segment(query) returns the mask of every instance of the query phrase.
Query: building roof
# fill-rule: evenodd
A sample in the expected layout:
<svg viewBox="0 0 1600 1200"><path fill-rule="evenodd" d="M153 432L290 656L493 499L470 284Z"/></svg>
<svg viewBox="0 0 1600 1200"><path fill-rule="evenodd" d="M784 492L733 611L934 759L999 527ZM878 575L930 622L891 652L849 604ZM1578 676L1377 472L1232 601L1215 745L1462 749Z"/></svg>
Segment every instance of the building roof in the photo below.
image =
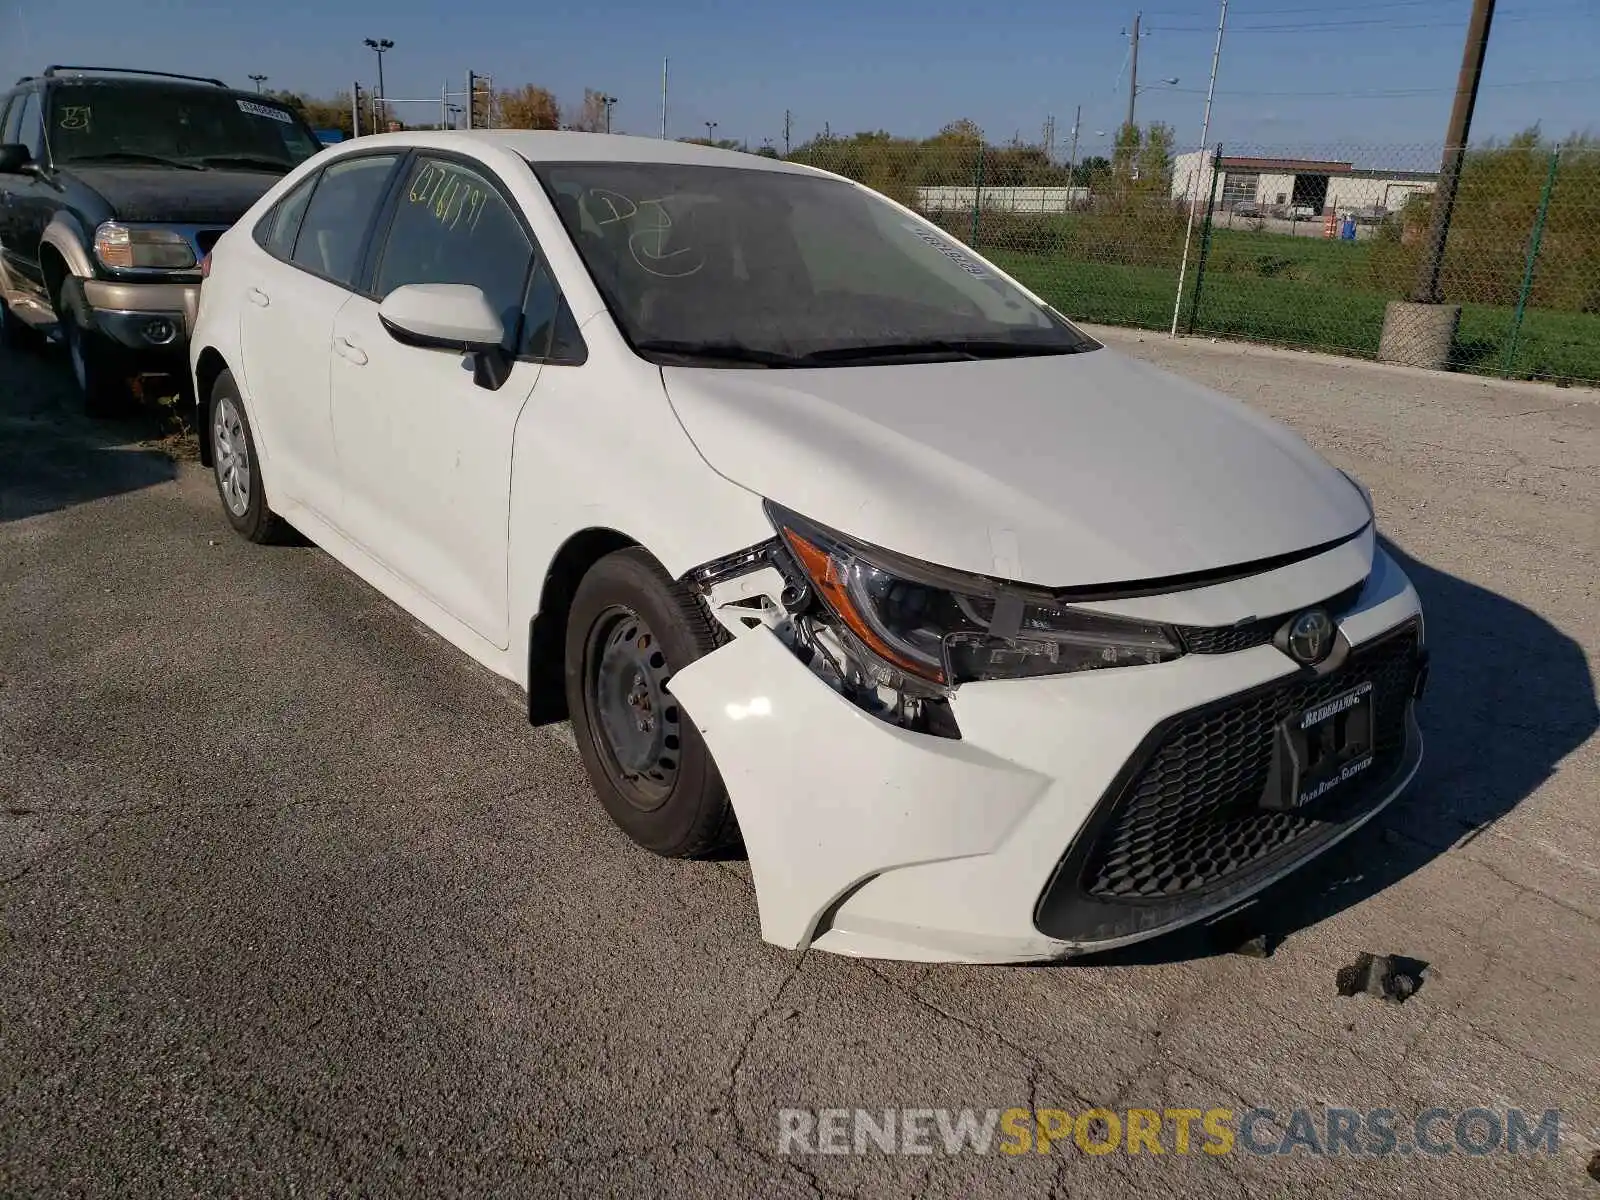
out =
<svg viewBox="0 0 1600 1200"><path fill-rule="evenodd" d="M1322 174L1335 174L1351 172L1354 165L1350 162L1269 157L1225 157L1221 158L1221 167L1225 170L1230 169L1293 173Z"/></svg>

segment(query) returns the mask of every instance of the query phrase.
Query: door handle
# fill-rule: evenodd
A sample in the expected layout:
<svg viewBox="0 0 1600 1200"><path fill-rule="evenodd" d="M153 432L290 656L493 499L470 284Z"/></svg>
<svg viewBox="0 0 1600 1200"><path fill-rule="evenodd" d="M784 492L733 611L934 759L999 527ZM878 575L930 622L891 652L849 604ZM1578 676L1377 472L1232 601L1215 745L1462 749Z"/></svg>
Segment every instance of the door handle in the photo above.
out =
<svg viewBox="0 0 1600 1200"><path fill-rule="evenodd" d="M368 361L368 357L365 352L345 338L337 336L334 340L335 351L342 357L356 365L365 365Z"/></svg>
<svg viewBox="0 0 1600 1200"><path fill-rule="evenodd" d="M252 303L260 307L268 307L271 302L269 296L258 288L252 287L247 290L247 296Z"/></svg>

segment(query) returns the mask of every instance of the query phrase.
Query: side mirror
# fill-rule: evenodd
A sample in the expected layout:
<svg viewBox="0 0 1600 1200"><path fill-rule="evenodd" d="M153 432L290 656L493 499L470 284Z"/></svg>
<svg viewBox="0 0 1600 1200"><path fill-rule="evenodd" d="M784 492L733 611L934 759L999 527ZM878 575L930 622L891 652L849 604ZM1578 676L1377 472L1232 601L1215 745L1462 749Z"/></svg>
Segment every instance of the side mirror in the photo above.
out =
<svg viewBox="0 0 1600 1200"><path fill-rule="evenodd" d="M33 164L30 150L26 145L18 143L0 144L0 174L17 175L30 173L27 168Z"/></svg>
<svg viewBox="0 0 1600 1200"><path fill-rule="evenodd" d="M382 301L379 312L381 321L391 336L402 343L427 348L452 350L468 354L500 349L505 337L504 323L490 306L482 291L474 285L452 284L412 284L397 288Z"/></svg>
<svg viewBox="0 0 1600 1200"><path fill-rule="evenodd" d="M501 387L509 375L512 359L503 347L506 336L504 323L477 286L460 284L411 284L397 288L382 301L379 310L380 321L391 336L400 343L421 348L451 351L472 357L475 383L492 391Z"/></svg>

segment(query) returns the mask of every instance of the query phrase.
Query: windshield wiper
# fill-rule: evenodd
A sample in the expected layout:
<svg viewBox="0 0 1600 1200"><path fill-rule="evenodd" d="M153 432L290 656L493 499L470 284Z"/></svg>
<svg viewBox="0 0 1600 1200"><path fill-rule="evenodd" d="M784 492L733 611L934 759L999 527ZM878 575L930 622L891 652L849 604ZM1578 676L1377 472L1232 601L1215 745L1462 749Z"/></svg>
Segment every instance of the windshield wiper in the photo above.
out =
<svg viewBox="0 0 1600 1200"><path fill-rule="evenodd" d="M1076 353L1080 348L1073 344L1044 344L991 339L927 339L829 348L805 354L804 358L807 363L842 363L903 358L932 358L937 360L954 361Z"/></svg>
<svg viewBox="0 0 1600 1200"><path fill-rule="evenodd" d="M664 355L690 362L717 363L733 363L741 365L771 367L790 367L804 365L804 360L795 356L732 343L655 339L635 342L635 349L647 353Z"/></svg>
<svg viewBox="0 0 1600 1200"><path fill-rule="evenodd" d="M100 153L75 156L68 161L72 164L103 162L118 162L145 163L195 171L203 171L208 168L198 163L148 153L129 151L107 151Z"/></svg>
<svg viewBox="0 0 1600 1200"><path fill-rule="evenodd" d="M257 167L273 171L279 174L285 174L293 168L283 161L262 156L246 155L206 155L199 158L199 162L208 165L251 167Z"/></svg>

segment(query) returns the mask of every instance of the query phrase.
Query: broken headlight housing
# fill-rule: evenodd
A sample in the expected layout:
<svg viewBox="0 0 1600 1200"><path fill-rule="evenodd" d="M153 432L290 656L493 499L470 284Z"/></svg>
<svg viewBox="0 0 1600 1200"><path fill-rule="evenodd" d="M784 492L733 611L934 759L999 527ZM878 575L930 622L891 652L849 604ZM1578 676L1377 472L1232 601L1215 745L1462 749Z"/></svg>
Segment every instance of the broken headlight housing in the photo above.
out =
<svg viewBox="0 0 1600 1200"><path fill-rule="evenodd" d="M945 569L867 546L769 503L767 511L804 580L854 646L867 651L887 672L943 690L969 681L1026 678L1168 661L1184 653L1176 635L1162 626L1059 605L1044 591Z"/></svg>

